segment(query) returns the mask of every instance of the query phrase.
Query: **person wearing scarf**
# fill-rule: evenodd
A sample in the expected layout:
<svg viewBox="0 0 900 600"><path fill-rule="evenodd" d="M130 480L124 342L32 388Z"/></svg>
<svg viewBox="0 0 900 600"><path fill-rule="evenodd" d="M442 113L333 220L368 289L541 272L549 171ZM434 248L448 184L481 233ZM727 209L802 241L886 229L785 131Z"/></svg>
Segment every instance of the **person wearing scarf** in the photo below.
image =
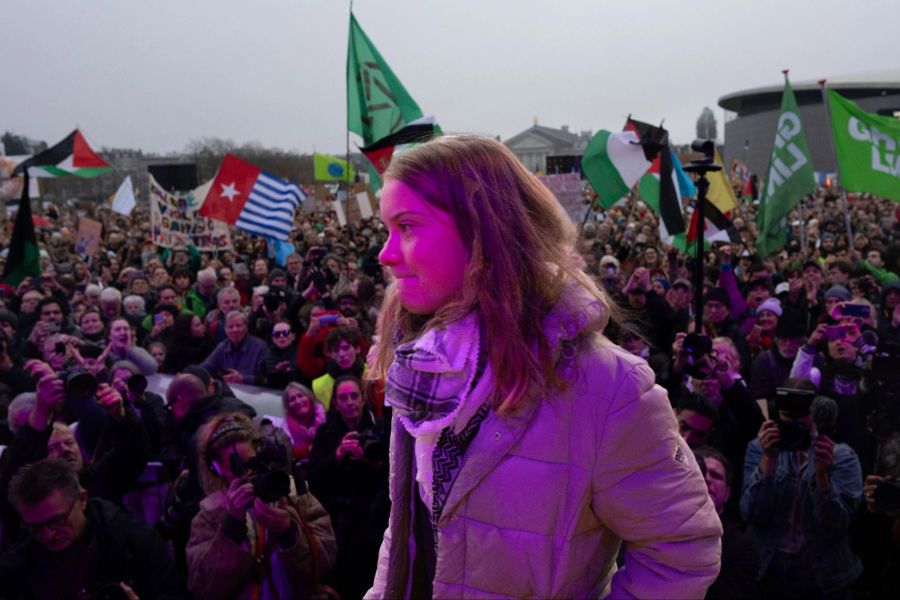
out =
<svg viewBox="0 0 900 600"><path fill-rule="evenodd" d="M553 196L499 141L475 136L442 137L395 155L384 175L380 213L389 236L378 258L392 276L380 318L370 375L385 382L386 404L392 408L390 447L390 520L379 555L378 570L366 598L471 597L702 597L719 570L721 525L694 457L680 437L670 403L646 362L614 345L602 333L607 321L622 322L618 309L579 267L574 250L575 228ZM616 557L624 543L624 565L617 570Z"/></svg>

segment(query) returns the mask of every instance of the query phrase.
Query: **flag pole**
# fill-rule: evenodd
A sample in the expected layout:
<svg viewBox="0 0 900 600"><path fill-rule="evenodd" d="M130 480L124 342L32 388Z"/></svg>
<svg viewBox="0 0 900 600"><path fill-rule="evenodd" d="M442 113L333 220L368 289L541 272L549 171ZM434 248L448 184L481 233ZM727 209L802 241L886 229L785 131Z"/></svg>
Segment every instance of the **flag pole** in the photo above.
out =
<svg viewBox="0 0 900 600"><path fill-rule="evenodd" d="M797 210L799 225L801 252L805 252L806 246L806 238L805 221L803 213L803 204L806 196L798 202ZM786 85L788 81L789 69L783 69L782 71Z"/></svg>
<svg viewBox="0 0 900 600"><path fill-rule="evenodd" d="M856 251L849 211L849 204L845 188L844 188L840 170L840 166L835 148L830 109L826 92L826 87L827 79L822 78L819 82L823 105L825 112L827 125L829 133L829 138L830 146L834 160L835 169L841 189L842 207L844 215L846 231L848 239L848 245L852 253Z"/></svg>

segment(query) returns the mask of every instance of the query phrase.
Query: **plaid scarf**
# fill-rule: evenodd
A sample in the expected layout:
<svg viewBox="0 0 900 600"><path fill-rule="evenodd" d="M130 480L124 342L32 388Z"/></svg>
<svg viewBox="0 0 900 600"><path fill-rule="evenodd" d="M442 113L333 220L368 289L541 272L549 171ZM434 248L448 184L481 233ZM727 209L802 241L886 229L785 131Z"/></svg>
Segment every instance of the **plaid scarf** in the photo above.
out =
<svg viewBox="0 0 900 600"><path fill-rule="evenodd" d="M472 418L485 404L493 388L493 378L490 366L484 355L479 369L482 334L478 316L474 312L442 329L430 329L416 339L399 345L395 350L395 358L389 369L385 388L386 402L391 406L406 430L415 438L416 478L428 507L432 507L432 517L442 508L433 504L436 482L440 497L444 498L464 458L464 448L457 447L452 465L445 462L438 452L440 482L433 481L436 450L443 434L443 444L447 444L454 434L460 435ZM477 429L473 426L461 440L470 441ZM483 411L478 424L487 412Z"/></svg>

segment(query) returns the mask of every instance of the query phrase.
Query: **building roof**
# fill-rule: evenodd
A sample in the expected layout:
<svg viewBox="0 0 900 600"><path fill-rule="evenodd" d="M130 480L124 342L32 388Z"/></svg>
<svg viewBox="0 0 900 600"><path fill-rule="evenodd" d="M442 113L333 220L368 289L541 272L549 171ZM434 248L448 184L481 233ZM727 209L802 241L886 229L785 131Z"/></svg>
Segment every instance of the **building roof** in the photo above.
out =
<svg viewBox="0 0 900 600"><path fill-rule="evenodd" d="M900 93L900 69L895 69L848 75L826 77L828 87L838 90L884 90L893 93ZM718 104L721 108L735 112L740 112L743 104L750 100L758 101L763 97L773 95L780 97L784 89L783 82L776 85L747 89L719 97ZM818 80L791 81L794 92L801 92L818 91L820 87Z"/></svg>
<svg viewBox="0 0 900 600"><path fill-rule="evenodd" d="M537 137L539 139L545 140L548 144L557 147L571 147L578 144L581 136L571 132L566 129L556 129L535 124L528 129L506 140L504 144L509 147L513 147L518 142L524 139Z"/></svg>

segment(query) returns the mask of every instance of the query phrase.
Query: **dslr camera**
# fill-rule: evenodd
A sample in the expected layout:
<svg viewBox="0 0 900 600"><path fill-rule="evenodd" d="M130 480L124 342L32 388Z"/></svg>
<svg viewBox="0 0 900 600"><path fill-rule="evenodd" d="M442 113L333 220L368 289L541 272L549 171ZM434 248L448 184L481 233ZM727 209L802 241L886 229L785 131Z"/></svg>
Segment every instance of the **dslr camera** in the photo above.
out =
<svg viewBox="0 0 900 600"><path fill-rule="evenodd" d="M85 369L81 368L71 368L60 373L59 377L63 382L66 396L81 400L89 398L96 394L98 387L98 382L95 376Z"/></svg>
<svg viewBox="0 0 900 600"><path fill-rule="evenodd" d="M257 456L244 462L236 452L231 454L229 458L231 470L236 477L244 477L253 485L254 493L259 499L266 503L273 502L289 494L291 477L290 472L290 465L284 448L276 442L264 437L259 440L256 445Z"/></svg>
<svg viewBox="0 0 900 600"><path fill-rule="evenodd" d="M682 343L682 349L688 359L684 369L686 373L692 377L699 379L707 379L712 373L715 366L714 361L711 355L712 349L712 339L708 336L690 332L684 339Z"/></svg>

